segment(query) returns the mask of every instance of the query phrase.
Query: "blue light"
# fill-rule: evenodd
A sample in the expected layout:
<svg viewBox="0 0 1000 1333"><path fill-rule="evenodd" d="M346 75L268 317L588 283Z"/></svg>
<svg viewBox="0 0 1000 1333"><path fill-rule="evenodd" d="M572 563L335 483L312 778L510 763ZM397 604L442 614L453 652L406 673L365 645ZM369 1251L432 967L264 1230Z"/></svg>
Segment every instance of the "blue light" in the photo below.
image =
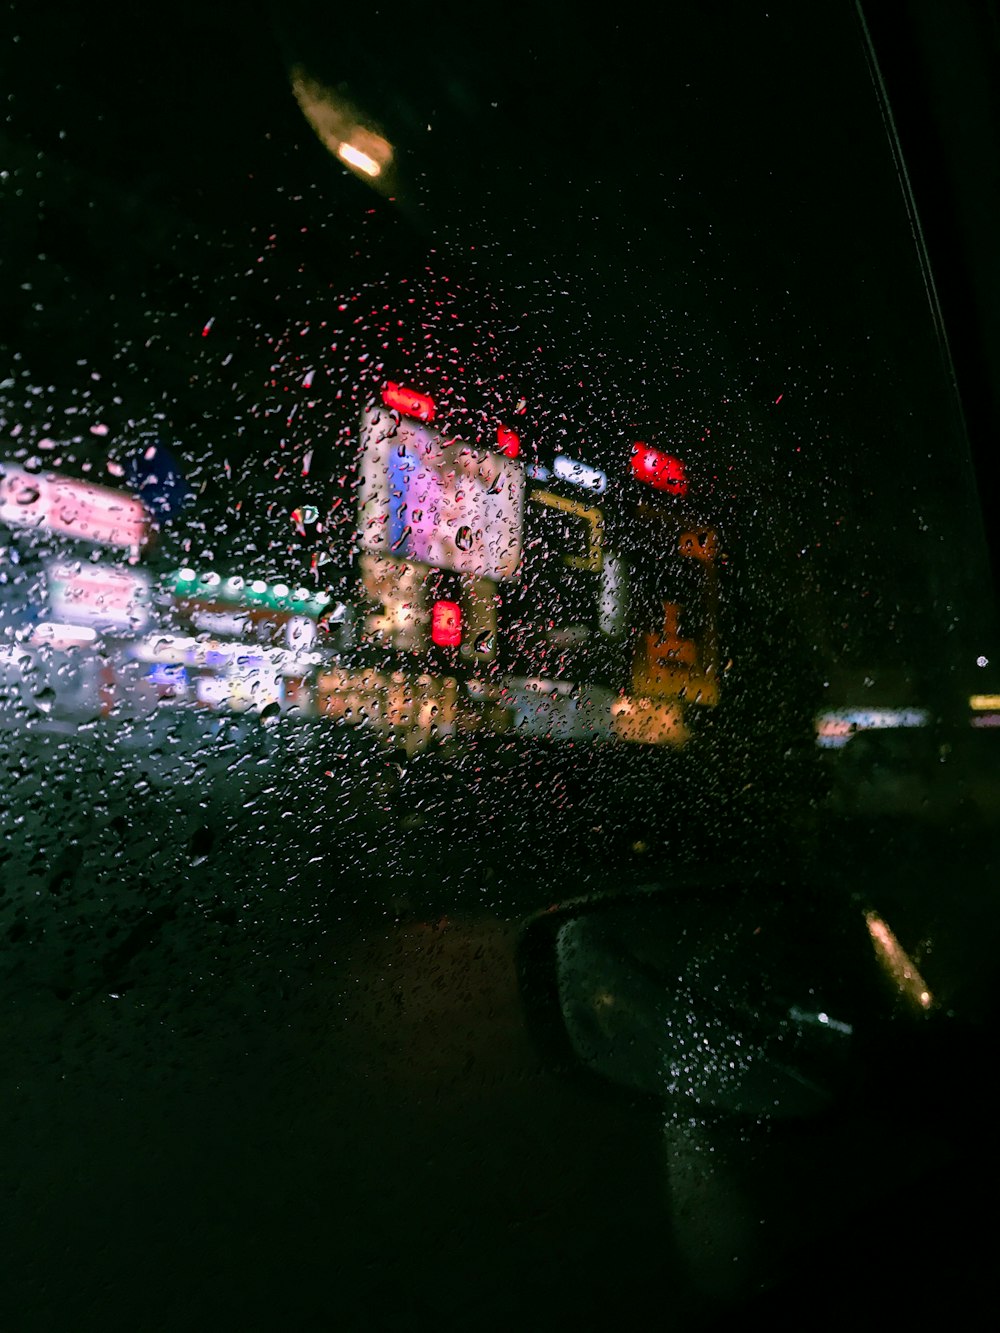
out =
<svg viewBox="0 0 1000 1333"><path fill-rule="evenodd" d="M188 684L188 674L184 666L155 663L148 673L148 678L152 683L165 686L186 688Z"/></svg>
<svg viewBox="0 0 1000 1333"><path fill-rule="evenodd" d="M564 455L557 455L554 461L553 468L556 477L597 494L603 494L607 487L607 478L604 472L580 461L571 459Z"/></svg>

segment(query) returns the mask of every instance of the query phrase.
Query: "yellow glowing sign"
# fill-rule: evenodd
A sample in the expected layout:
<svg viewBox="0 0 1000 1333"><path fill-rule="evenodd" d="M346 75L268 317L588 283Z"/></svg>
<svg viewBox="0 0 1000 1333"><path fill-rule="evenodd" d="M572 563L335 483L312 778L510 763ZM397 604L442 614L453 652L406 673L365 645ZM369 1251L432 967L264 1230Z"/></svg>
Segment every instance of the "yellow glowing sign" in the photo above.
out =
<svg viewBox="0 0 1000 1333"><path fill-rule="evenodd" d="M586 506L578 501L561 496L546 490L535 490L528 495L530 500L581 519L588 524L588 550L585 556L566 555L562 558L568 566L599 573L603 566L604 521L602 512L599 508Z"/></svg>
<svg viewBox="0 0 1000 1333"><path fill-rule="evenodd" d="M969 706L972 711L987 711L1000 710L1000 694L972 694L969 699Z"/></svg>
<svg viewBox="0 0 1000 1333"><path fill-rule="evenodd" d="M410 754L424 749L435 739L444 740L455 735L458 729L471 729L455 677L434 677L428 674L410 675L401 672L351 671L337 668L319 677L317 708L319 714L348 726L370 727L386 741L402 745Z"/></svg>
<svg viewBox="0 0 1000 1333"><path fill-rule="evenodd" d="M637 695L655 698L683 698L689 702L710 705L717 704L719 693L717 675L711 667L702 670L699 664L698 646L693 640L682 638L679 632L680 605L672 602L663 602L664 619L662 629L642 636L637 645L633 668L633 689Z"/></svg>
<svg viewBox="0 0 1000 1333"><path fill-rule="evenodd" d="M611 709L612 734L619 740L634 743L682 747L689 738L689 732L684 723L679 705L645 697L622 697L613 703Z"/></svg>

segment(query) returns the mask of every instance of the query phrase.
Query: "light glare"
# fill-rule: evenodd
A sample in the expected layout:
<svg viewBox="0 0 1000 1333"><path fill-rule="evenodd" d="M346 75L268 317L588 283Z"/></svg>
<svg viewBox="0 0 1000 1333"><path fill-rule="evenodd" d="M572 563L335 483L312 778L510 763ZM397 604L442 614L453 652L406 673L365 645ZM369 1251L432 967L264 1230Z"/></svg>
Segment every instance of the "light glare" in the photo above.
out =
<svg viewBox="0 0 1000 1333"><path fill-rule="evenodd" d="M368 176L374 178L380 174L381 168L377 162L366 154L349 143L341 143L337 149L337 154L345 164L362 172Z"/></svg>

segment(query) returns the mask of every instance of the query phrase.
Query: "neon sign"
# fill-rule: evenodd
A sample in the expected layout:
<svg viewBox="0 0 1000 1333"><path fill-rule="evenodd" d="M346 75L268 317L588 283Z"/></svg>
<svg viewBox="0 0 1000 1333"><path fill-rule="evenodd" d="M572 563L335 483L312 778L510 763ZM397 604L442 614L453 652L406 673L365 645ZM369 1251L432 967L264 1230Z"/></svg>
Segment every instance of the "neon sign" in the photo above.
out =
<svg viewBox="0 0 1000 1333"><path fill-rule="evenodd" d="M48 569L49 601L53 614L61 620L110 629L140 631L146 626L150 617L150 581L147 575L117 569L109 566L59 562L51 564Z"/></svg>
<svg viewBox="0 0 1000 1333"><path fill-rule="evenodd" d="M841 708L827 711L817 715L814 721L817 745L822 748L843 748L857 731L924 727L929 724L930 716L926 709Z"/></svg>
<svg viewBox="0 0 1000 1333"><path fill-rule="evenodd" d="M270 584L260 579L249 581L241 576L224 577L216 571L199 571L186 567L174 571L166 580L167 591L181 599L253 610L275 611L318 618L330 603L330 596L324 592L312 592L305 588L291 589L283 583Z"/></svg>
<svg viewBox="0 0 1000 1333"><path fill-rule="evenodd" d="M601 495L607 489L607 477L603 471L579 461L560 454L555 457L553 465L554 475L560 479Z"/></svg>
<svg viewBox="0 0 1000 1333"><path fill-rule="evenodd" d="M146 510L141 502L109 487L102 487L53 473L35 474L5 462L0 473L0 520L13 527L33 528L39 531L99 544L137 550L147 537Z"/></svg>
<svg viewBox="0 0 1000 1333"><path fill-rule="evenodd" d="M687 493L688 487L686 472L684 465L678 458L640 442L636 442L632 448L630 464L632 473L636 479L657 489L671 494L683 496Z"/></svg>
<svg viewBox="0 0 1000 1333"><path fill-rule="evenodd" d="M386 406L408 416L424 422L433 422L436 412L435 402L432 397L389 381L382 391L382 399Z"/></svg>
<svg viewBox="0 0 1000 1333"><path fill-rule="evenodd" d="M362 474L359 495L359 542L364 551L399 562L411 562L500 581L515 577L521 557L524 473L514 461L492 451L477 449L410 421L394 422L379 410L365 415L362 424Z"/></svg>
<svg viewBox="0 0 1000 1333"><path fill-rule="evenodd" d="M433 604L431 636L433 643L439 646L452 647L460 647L462 640L462 614L458 603L447 600L439 600Z"/></svg>
<svg viewBox="0 0 1000 1333"><path fill-rule="evenodd" d="M599 573L603 566L604 523L602 511L598 508L584 506L579 502L546 490L534 490L529 496L530 500L560 512L567 513L586 522L588 527L587 555L565 555L563 559L567 565Z"/></svg>

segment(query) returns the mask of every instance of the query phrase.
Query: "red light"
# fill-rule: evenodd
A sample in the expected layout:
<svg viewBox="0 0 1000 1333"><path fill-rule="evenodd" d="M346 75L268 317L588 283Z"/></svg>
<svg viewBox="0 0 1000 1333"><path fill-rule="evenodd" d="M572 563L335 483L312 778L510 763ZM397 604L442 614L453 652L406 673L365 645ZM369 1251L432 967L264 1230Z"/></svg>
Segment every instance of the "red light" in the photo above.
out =
<svg viewBox="0 0 1000 1333"><path fill-rule="evenodd" d="M432 640L436 645L446 647L459 647L462 640L462 616L460 606L455 601L441 600L434 603L432 610L432 627L431 634Z"/></svg>
<svg viewBox="0 0 1000 1333"><path fill-rule="evenodd" d="M435 418L435 404L433 398L389 381L382 392L383 402L390 408L422 421L429 422Z"/></svg>
<svg viewBox="0 0 1000 1333"><path fill-rule="evenodd" d="M513 459L518 457L520 452L520 445L519 436L511 429L503 425L499 425L497 431L497 443L499 451L509 458Z"/></svg>
<svg viewBox="0 0 1000 1333"><path fill-rule="evenodd" d="M631 471L637 479L658 489L676 495L686 495L688 487L688 483L684 464L677 458L637 441L632 447L631 462Z"/></svg>

